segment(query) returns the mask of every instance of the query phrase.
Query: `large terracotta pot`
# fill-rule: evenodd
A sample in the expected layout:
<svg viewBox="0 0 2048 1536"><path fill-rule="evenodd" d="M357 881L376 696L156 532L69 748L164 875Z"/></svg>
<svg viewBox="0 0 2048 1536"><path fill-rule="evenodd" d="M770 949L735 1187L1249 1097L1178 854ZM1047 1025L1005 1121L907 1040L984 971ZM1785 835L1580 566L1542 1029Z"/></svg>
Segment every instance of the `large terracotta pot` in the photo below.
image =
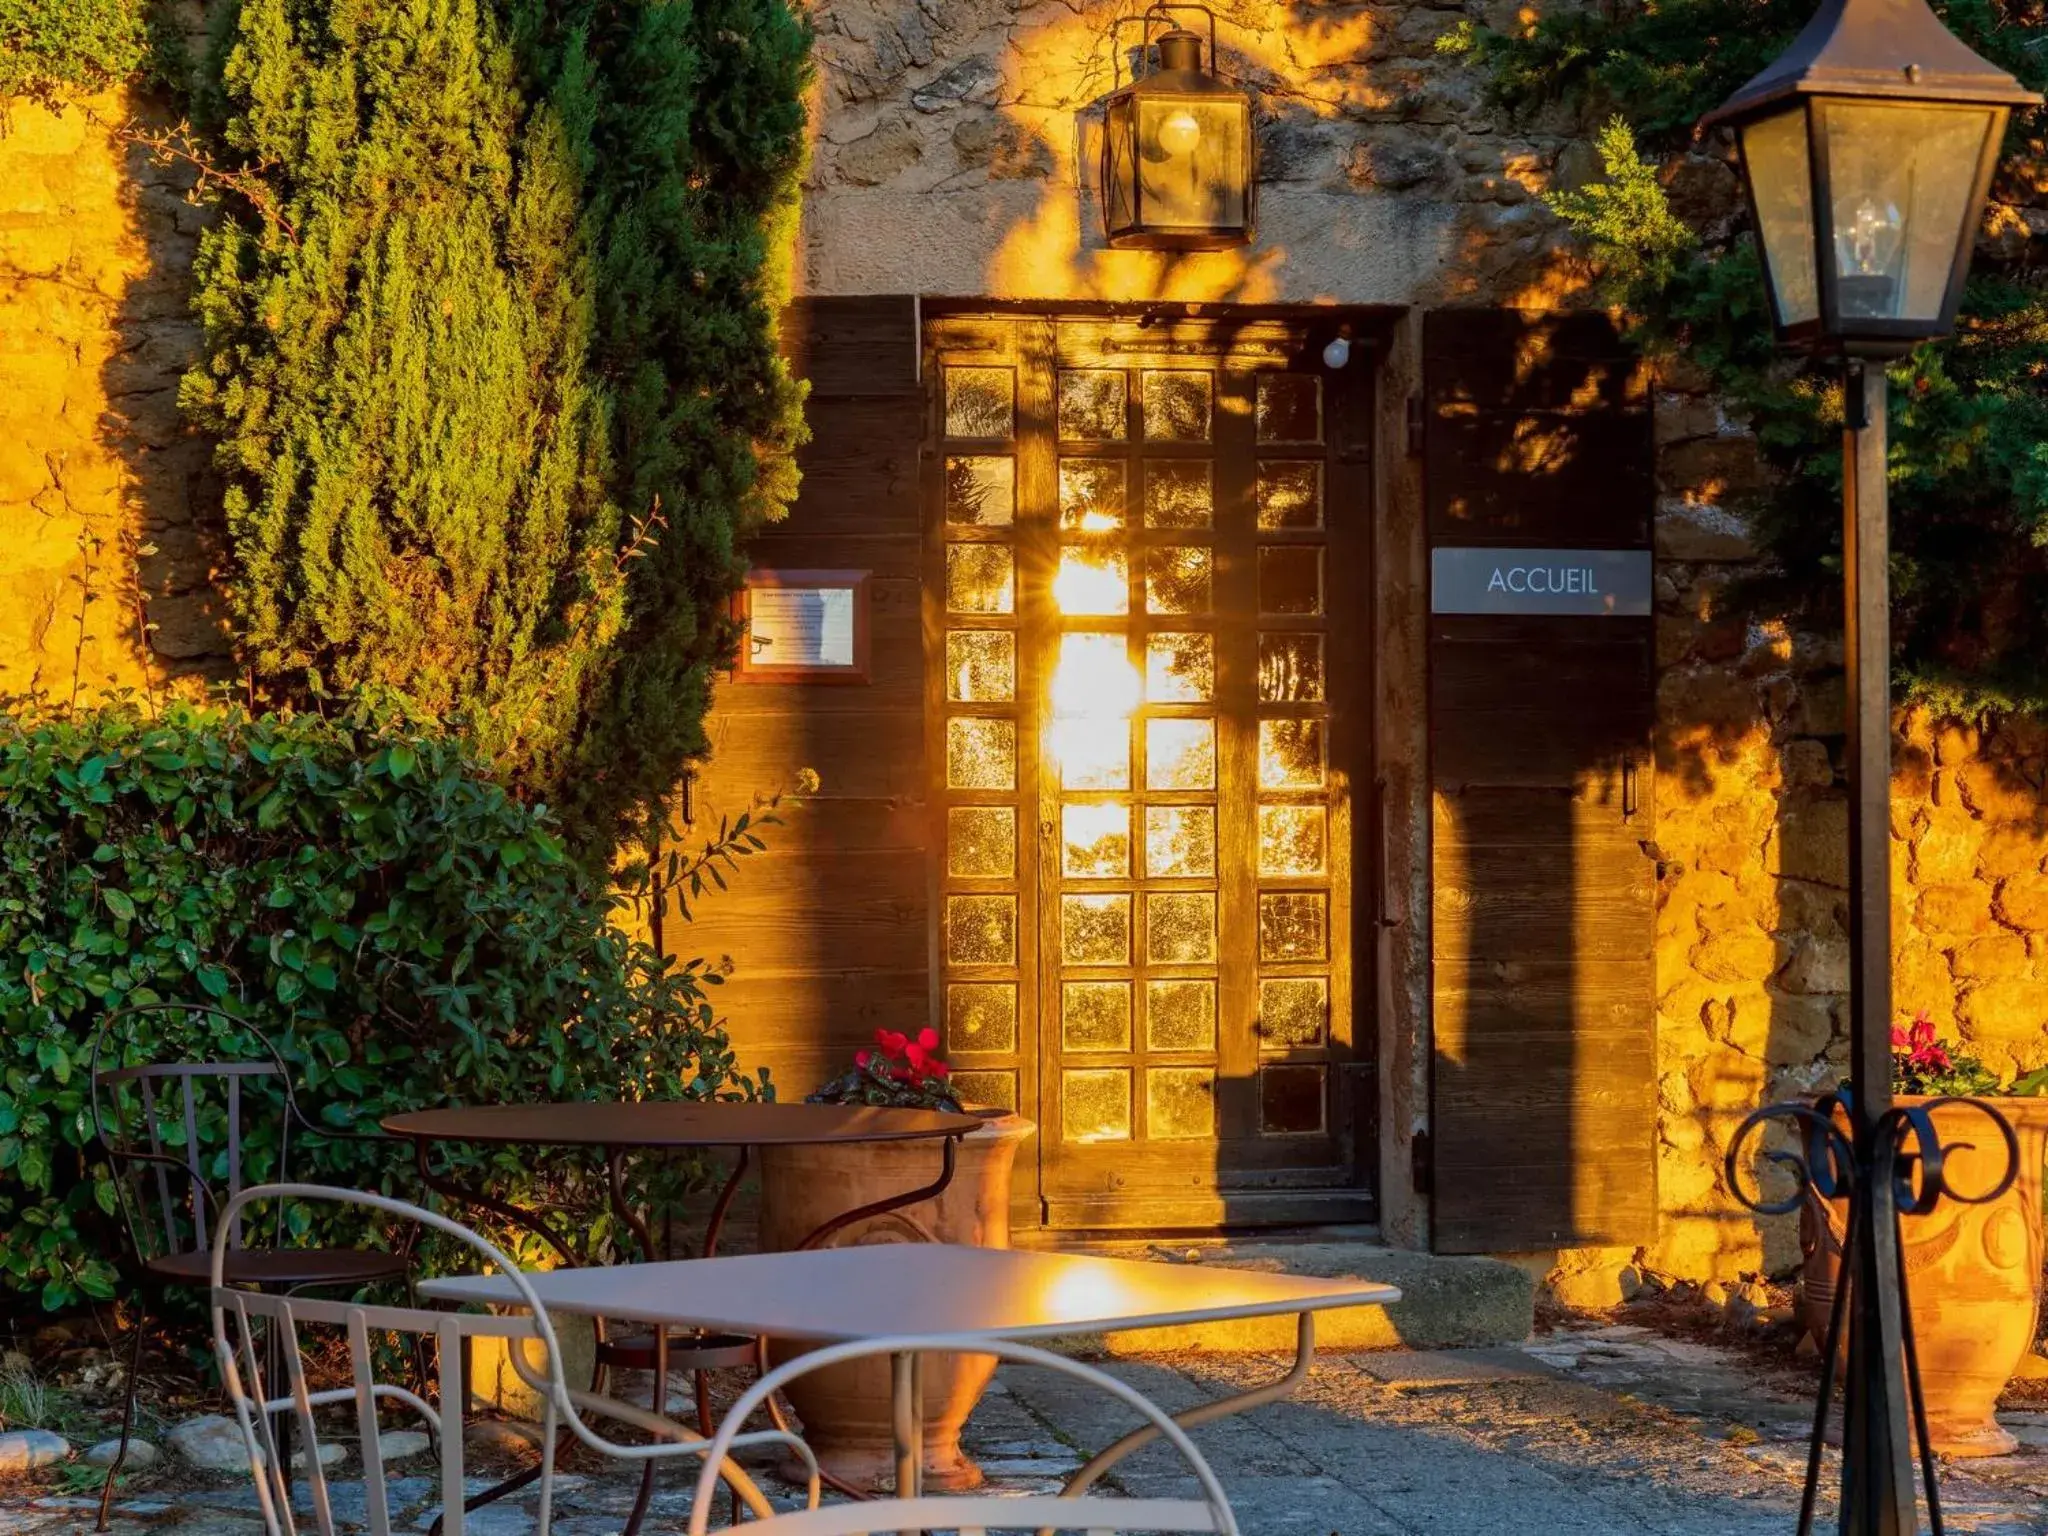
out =
<svg viewBox="0 0 2048 1536"><path fill-rule="evenodd" d="M2010 1455L2019 1443L1993 1419L1998 1397L2034 1344L2044 1249L2041 1208L2044 1153L2048 1155L2048 1098L1997 1098L1988 1101L2009 1120L2019 1141L2021 1166L2012 1187L1998 1201L1978 1206L1944 1199L1931 1213L1902 1217L1910 1312L1932 1440L1936 1452L1953 1458ZM1809 1193L1801 1217L1800 1322L1823 1343L1840 1267L1845 1206L1840 1202L1822 1202ZM1946 1149L1946 1179L1965 1193L1988 1189L2003 1171L2003 1141L1979 1112L1953 1106L1934 1110L1934 1125ZM1899 1104L1925 1103L1926 1099L1900 1095Z"/></svg>
<svg viewBox="0 0 2048 1536"><path fill-rule="evenodd" d="M939 1171L940 1154L930 1142L763 1148L760 1241L764 1251L792 1250L826 1222L844 1212L931 1183ZM1011 1179L1017 1149L1036 1127L1022 1116L990 1110L982 1127L961 1140L954 1180L940 1197L851 1226L828 1239L828 1246L932 1241L1007 1249ZM820 1369L791 1383L788 1394L801 1420L805 1439L826 1471L861 1489L878 1489L894 1482L890 1366L884 1358ZM924 1367L924 1474L927 1490L953 1492L979 1486L982 1471L959 1447L960 1430L993 1377L996 1361L990 1356L928 1357ZM771 1342L770 1356L778 1364L803 1352L800 1344ZM906 1302L901 1331L918 1332L916 1311Z"/></svg>

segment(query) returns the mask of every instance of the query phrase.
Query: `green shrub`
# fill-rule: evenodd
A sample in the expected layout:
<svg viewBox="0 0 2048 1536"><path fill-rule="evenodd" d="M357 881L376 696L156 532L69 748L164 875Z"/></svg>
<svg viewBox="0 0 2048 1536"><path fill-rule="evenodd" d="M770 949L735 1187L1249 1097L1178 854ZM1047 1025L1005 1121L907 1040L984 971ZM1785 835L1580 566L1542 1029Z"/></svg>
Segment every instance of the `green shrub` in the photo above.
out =
<svg viewBox="0 0 2048 1536"><path fill-rule="evenodd" d="M574 849L603 864L618 836L637 829L706 744L701 724L714 668L730 660L740 540L793 494L801 396L774 339L803 142L809 30L788 0L414 0L244 0L221 72L221 160L241 201L204 239L197 274L207 357L185 380L183 404L218 440L234 564L230 590L244 660L273 698L302 701L320 688L386 687L431 716L465 715L484 759L522 795L556 805Z"/></svg>
<svg viewBox="0 0 2048 1536"><path fill-rule="evenodd" d="M694 963L674 967L610 922L614 898L566 852L550 816L507 795L458 740L357 706L332 719L177 706L158 720L118 704L79 714L32 708L0 719L0 1219L0 1281L53 1307L113 1293L110 1174L90 1151L87 1063L95 1028L113 1008L153 1000L213 1002L277 1040L292 1064L303 1107L329 1126L367 1130L396 1109L444 1104L608 1097L749 1097L762 1090L740 1071L705 990L720 978ZM593 1164L477 1153L458 1165L522 1206L560 1202L579 1229L602 1241L608 1228ZM409 1164L395 1147L309 1141L294 1151L294 1175L417 1197ZM249 1054L232 1024L201 1038L164 1042L200 1054Z"/></svg>
<svg viewBox="0 0 2048 1536"><path fill-rule="evenodd" d="M143 0L0 0L0 102L17 95L50 101L67 89L98 89L126 77L142 66L149 46Z"/></svg>

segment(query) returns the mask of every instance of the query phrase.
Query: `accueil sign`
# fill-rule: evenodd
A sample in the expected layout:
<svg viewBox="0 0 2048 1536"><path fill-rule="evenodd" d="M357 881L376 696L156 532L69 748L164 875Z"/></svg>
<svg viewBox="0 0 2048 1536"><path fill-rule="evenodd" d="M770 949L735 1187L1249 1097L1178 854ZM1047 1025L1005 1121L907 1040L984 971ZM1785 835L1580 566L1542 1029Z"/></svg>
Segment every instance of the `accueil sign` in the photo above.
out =
<svg viewBox="0 0 2048 1536"><path fill-rule="evenodd" d="M1432 611L1437 614L1648 616L1651 612L1651 553L1643 550L1519 549L1437 547L1432 553Z"/></svg>

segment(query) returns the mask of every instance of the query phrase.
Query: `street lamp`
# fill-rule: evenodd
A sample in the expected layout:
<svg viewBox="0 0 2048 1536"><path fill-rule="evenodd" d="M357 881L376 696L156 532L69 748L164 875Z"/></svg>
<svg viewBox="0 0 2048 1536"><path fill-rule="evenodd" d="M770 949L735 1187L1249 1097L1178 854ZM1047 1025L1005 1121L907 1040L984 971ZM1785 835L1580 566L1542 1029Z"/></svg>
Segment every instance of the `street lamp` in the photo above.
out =
<svg viewBox="0 0 2048 1536"><path fill-rule="evenodd" d="M1757 1211L1786 1213L1799 1203L1743 1193L1738 1158L1749 1137L1774 1119L1797 1127L1800 1153L1768 1153L1821 1199L1847 1196L1850 1213L1834 1315L1831 1319L1800 1531L1810 1528L1839 1336L1847 1328L1840 1532L1865 1536L1902 1536L1917 1529L1909 1403L1918 1422L1925 1494L1939 1530L1938 1502L1906 1312L1897 1215L1949 1198L1974 1203L1999 1196L2017 1170L2017 1144L2002 1117L1980 1104L2012 1154L2006 1182L1996 1191L1954 1191L1943 1184L1939 1143L1926 1110L1891 1106L1890 666L1885 361L1951 330L2009 111L2042 100L1947 32L1922 0L1825 0L1791 48L1700 123L1736 131L1778 336L1786 344L1840 360L1844 375L1844 556L1850 866L1851 1086L1822 1106L1773 1105L1756 1112L1736 1134L1726 1161L1731 1188ZM1848 1139L1835 1127L1838 1106L1851 1127Z"/></svg>
<svg viewBox="0 0 2048 1536"><path fill-rule="evenodd" d="M1101 178L1107 244L1116 249L1215 250L1246 244L1252 239L1255 213L1255 149L1249 96L1220 82L1205 68L1201 37L1171 22L1173 10L1198 10L1209 16L1209 67L1215 60L1215 17L1206 5L1155 4L1139 20L1149 50L1156 45L1158 67L1118 88L1106 99ZM1155 20L1170 24L1153 42L1150 31ZM1117 79L1121 74L1121 54L1112 63Z"/></svg>

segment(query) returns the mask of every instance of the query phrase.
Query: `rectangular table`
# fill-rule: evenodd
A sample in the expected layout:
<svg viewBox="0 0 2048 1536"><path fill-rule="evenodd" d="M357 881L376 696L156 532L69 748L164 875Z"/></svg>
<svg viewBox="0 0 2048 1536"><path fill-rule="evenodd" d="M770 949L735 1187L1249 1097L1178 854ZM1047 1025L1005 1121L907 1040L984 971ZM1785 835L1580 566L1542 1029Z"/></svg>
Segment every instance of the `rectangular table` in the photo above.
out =
<svg viewBox="0 0 2048 1536"><path fill-rule="evenodd" d="M921 1335L946 1335L969 1347L976 1338L1025 1341L1076 1334L1121 1332L1276 1315L1298 1317L1296 1360L1286 1376L1174 1417L1190 1427L1285 1397L1305 1379L1314 1359L1314 1313L1343 1307L1384 1305L1401 1299L1397 1287L1369 1281L1314 1279L1230 1268L916 1243L861 1246L528 1274L535 1292L549 1310L679 1327L693 1326L822 1343L848 1342L903 1334L907 1316ZM426 1281L420 1292L448 1301L505 1305L514 1293L502 1276L462 1276ZM1156 1436L1140 1429L1101 1452L1070 1479L1068 1492L1081 1492L1118 1461ZM897 1435L898 1494L914 1498L921 1482L917 1436ZM899 1394L895 1423L915 1425L915 1362L894 1372Z"/></svg>

